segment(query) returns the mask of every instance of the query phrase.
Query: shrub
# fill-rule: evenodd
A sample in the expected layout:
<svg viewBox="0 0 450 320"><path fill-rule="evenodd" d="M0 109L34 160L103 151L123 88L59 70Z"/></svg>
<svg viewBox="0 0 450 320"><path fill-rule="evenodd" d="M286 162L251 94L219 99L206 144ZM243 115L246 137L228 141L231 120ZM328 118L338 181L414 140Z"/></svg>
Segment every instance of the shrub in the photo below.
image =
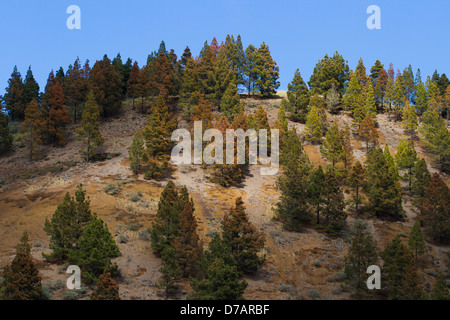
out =
<svg viewBox="0 0 450 320"><path fill-rule="evenodd" d="M34 240L33 243L33 247L42 247L42 243L38 240Z"/></svg>
<svg viewBox="0 0 450 320"><path fill-rule="evenodd" d="M321 267L322 262L321 259L316 259L313 263L314 266L317 267Z"/></svg>
<svg viewBox="0 0 450 320"><path fill-rule="evenodd" d="M141 230L138 234L138 238L141 240L148 241L150 240L150 233L146 230Z"/></svg>
<svg viewBox="0 0 450 320"><path fill-rule="evenodd" d="M64 292L63 297L64 300L75 300L79 299L80 295L80 293L75 290L68 290Z"/></svg>
<svg viewBox="0 0 450 320"><path fill-rule="evenodd" d="M42 300L52 300L53 298L53 296L50 291L47 285L43 284L42 286L41 297Z"/></svg>
<svg viewBox="0 0 450 320"><path fill-rule="evenodd" d="M112 195L118 194L121 190L115 183L109 183L104 189L104 190L107 194Z"/></svg>
<svg viewBox="0 0 450 320"><path fill-rule="evenodd" d="M346 279L346 273L343 271L341 271L335 275L334 278L335 281L340 282Z"/></svg>
<svg viewBox="0 0 450 320"><path fill-rule="evenodd" d="M141 200L142 196L143 196L141 191L136 192L138 193L131 193L129 196L130 201L135 202L137 202Z"/></svg>
<svg viewBox="0 0 450 320"><path fill-rule="evenodd" d="M119 235L118 238L119 243L127 243L128 241L128 236L124 235Z"/></svg>
<svg viewBox="0 0 450 320"><path fill-rule="evenodd" d="M128 227L129 230L133 231L137 231L139 229L139 225L137 224L132 223L132 225L131 223Z"/></svg>
<svg viewBox="0 0 450 320"><path fill-rule="evenodd" d="M4 185L5 183L4 179L2 178L0 178L0 186Z"/></svg>
<svg viewBox="0 0 450 320"><path fill-rule="evenodd" d="M310 289L308 292L309 297L312 299L316 300L320 298L320 296L319 292L315 289Z"/></svg>
<svg viewBox="0 0 450 320"><path fill-rule="evenodd" d="M49 290L54 291L60 290L61 289L65 287L65 282L63 280L59 279L58 279L53 282L50 282L46 284Z"/></svg>
<svg viewBox="0 0 450 320"><path fill-rule="evenodd" d="M425 273L426 273L431 276L436 277L438 276L438 272L436 270L432 269L424 269Z"/></svg>
<svg viewBox="0 0 450 320"><path fill-rule="evenodd" d="M132 178L128 178L130 179L120 180L119 180L116 182L118 186L121 186L125 184L132 183L136 180Z"/></svg>

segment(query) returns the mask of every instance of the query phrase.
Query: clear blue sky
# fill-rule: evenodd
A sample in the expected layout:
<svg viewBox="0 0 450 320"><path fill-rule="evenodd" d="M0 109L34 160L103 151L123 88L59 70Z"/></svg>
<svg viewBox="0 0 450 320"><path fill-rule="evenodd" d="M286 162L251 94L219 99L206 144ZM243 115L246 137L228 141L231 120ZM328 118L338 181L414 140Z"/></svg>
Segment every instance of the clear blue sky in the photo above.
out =
<svg viewBox="0 0 450 320"><path fill-rule="evenodd" d="M321 0L315 1L293 0L213 0L169 1L137 0L120 1L110 0L19 0L9 1L1 0L0 8L0 94L2 94L15 64L24 77L29 64L43 91L49 72L63 66L64 70L79 56L81 60L90 59L91 65L105 54L112 58L119 52L124 60L128 57L138 61L140 65L144 64L149 53L157 49L162 40L180 56L187 44L194 55L198 54L205 41L216 37L219 42L224 40L227 34L241 35L245 47L251 43L258 47L265 40L280 68L280 90L286 89L297 67L307 82L315 65L326 53L331 54L337 50L348 60L351 69L355 68L359 58L363 59L368 72L377 58L387 67L391 61L400 70L411 64L414 71L420 67L423 79L437 68L439 73L450 74L450 43L448 36L450 29L450 0L417 1L391 0ZM67 6L77 4L81 9L81 30L69 30L66 26ZM366 27L367 7L374 4L381 8L381 30L370 30Z"/></svg>

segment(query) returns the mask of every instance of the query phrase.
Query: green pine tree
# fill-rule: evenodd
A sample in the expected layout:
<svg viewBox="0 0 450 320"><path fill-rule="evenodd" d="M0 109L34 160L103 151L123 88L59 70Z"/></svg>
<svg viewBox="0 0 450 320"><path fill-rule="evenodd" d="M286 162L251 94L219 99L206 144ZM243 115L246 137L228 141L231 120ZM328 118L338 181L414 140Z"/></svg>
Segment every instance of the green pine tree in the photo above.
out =
<svg viewBox="0 0 450 320"><path fill-rule="evenodd" d="M80 184L75 192L75 197L71 197L69 193L66 194L63 200L59 203L55 212L49 221L46 217L44 228L44 230L50 238L49 248L53 251L51 254L42 254L48 260L56 260L63 261L67 259L72 251L76 248L79 240L82 235L85 228L94 218L95 214L93 215L90 208L90 201L89 197L86 197L86 191L82 189L82 185Z"/></svg>
<svg viewBox="0 0 450 320"><path fill-rule="evenodd" d="M334 123L327 132L323 143L320 148L321 153L327 160L331 161L334 169L336 163L341 161L344 157L344 151L342 143L342 134L339 129L336 123Z"/></svg>
<svg viewBox="0 0 450 320"><path fill-rule="evenodd" d="M89 91L85 105L82 115L82 119L81 126L77 131L79 138L87 148L84 151L80 150L86 157L88 163L94 154L94 148L100 146L104 143L104 139L100 131L100 108L96 102L93 92Z"/></svg>
<svg viewBox="0 0 450 320"><path fill-rule="evenodd" d="M446 280L444 275L442 271L440 271L434 288L431 297L434 300L450 300L450 295L449 290L447 287Z"/></svg>
<svg viewBox="0 0 450 320"><path fill-rule="evenodd" d="M425 246L425 242L423 234L421 229L420 222L417 220L414 225L410 233L409 238L408 244L410 248L414 251L415 258L416 264L418 259L418 254L423 254L424 252Z"/></svg>
<svg viewBox="0 0 450 320"><path fill-rule="evenodd" d="M193 291L192 298L198 300L243 300L242 296L248 284L245 280L240 281L238 268L235 266L226 264L223 259L217 258L209 265L207 272L207 278L200 280L191 280Z"/></svg>
<svg viewBox="0 0 450 320"><path fill-rule="evenodd" d="M141 130L139 128L138 130L133 137L132 143L129 151L128 152L129 154L130 168L133 172L137 174L138 173L142 170L143 164L143 158L145 150L144 143L143 135Z"/></svg>
<svg viewBox="0 0 450 320"><path fill-rule="evenodd" d="M256 230L256 229L250 221L245 211L245 207L242 199L238 197L235 203L235 207L232 208L229 213L225 215L222 224L222 234L223 240L231 249L233 257L239 270L246 273L255 273L260 265L264 262L264 257L259 257L259 252L263 249L265 240L263 234Z"/></svg>
<svg viewBox="0 0 450 320"><path fill-rule="evenodd" d="M106 270L110 270L114 273L117 269L117 265L112 263L112 259L119 256L120 252L106 224L101 219L95 218L84 228L83 233L77 242L77 248L69 253L69 260L70 262L79 266L87 282L93 282L98 281L98 277Z"/></svg>
<svg viewBox="0 0 450 320"><path fill-rule="evenodd" d="M346 281L353 287L353 293L359 298L361 298L368 295L370 291L367 288L366 283L367 275L366 271L369 266L378 264L378 251L376 247L376 244L370 232L367 228L367 224L360 220L356 220L353 226L351 244L348 253L345 258L345 268L344 270L348 280Z"/></svg>
<svg viewBox="0 0 450 320"><path fill-rule="evenodd" d="M407 180L409 184L409 190L411 193L412 185L413 173L413 169L417 160L417 154L415 150L413 140L408 140L400 139L395 156L397 164L400 169L405 169L408 171L403 175L403 179Z"/></svg>

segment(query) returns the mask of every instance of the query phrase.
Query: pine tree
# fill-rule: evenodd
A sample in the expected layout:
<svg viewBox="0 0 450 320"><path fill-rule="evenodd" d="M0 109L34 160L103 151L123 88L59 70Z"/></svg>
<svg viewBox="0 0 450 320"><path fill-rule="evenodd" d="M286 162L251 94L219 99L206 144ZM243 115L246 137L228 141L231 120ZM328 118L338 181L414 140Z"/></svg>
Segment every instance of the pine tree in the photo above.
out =
<svg viewBox="0 0 450 320"><path fill-rule="evenodd" d="M44 230L50 238L49 248L54 251L50 254L42 254L48 260L56 260L63 261L67 259L69 255L75 248L87 224L91 222L95 215L91 213L89 198L86 198L86 191L82 189L82 185L80 184L75 192L75 197L71 197L69 193L66 194L63 200L59 203L55 212L49 221L46 217L44 228Z"/></svg>
<svg viewBox="0 0 450 320"><path fill-rule="evenodd" d="M438 161L441 165L441 171L444 171L450 164L450 133L447 128L444 120L439 114L436 108L430 107L426 113L423 116L422 122L419 131L422 135L422 140L429 149L433 155Z"/></svg>
<svg viewBox="0 0 450 320"><path fill-rule="evenodd" d="M185 69L182 78L182 82L180 92L180 104L182 105L185 112L190 113L192 108L198 104L197 100L200 92L199 81L198 68L197 64L193 58L189 58L186 63Z"/></svg>
<svg viewBox="0 0 450 320"><path fill-rule="evenodd" d="M288 84L288 88L287 95L288 99L293 111L296 113L302 113L306 114L308 106L309 98L308 88L303 79L298 68L294 74L293 80Z"/></svg>
<svg viewBox="0 0 450 320"><path fill-rule="evenodd" d="M342 134L339 130L337 123L334 123L327 132L323 143L320 148L321 154L328 160L332 162L333 170L336 163L341 161L344 157L344 151L342 143Z"/></svg>
<svg viewBox="0 0 450 320"><path fill-rule="evenodd" d="M159 271L160 271L162 275L157 285L159 289L163 288L165 293L165 297L168 298L172 294L176 292L178 288L178 282L181 277L182 273L178 265L176 257L176 252L174 248L170 246L165 246L161 253L162 262L162 266Z"/></svg>
<svg viewBox="0 0 450 320"><path fill-rule="evenodd" d="M416 90L416 95L415 108L420 116L422 116L426 111L428 106L427 95L426 89L424 84L423 83L419 83Z"/></svg>
<svg viewBox="0 0 450 320"><path fill-rule="evenodd" d="M431 298L434 300L450 300L450 295L449 290L447 287L446 280L443 272L441 271L440 271L434 288L432 294Z"/></svg>
<svg viewBox="0 0 450 320"><path fill-rule="evenodd" d="M398 74L394 84L393 90L394 114L394 120L398 122L401 118L401 111L406 103L406 99L404 87L403 78L402 76Z"/></svg>
<svg viewBox="0 0 450 320"><path fill-rule="evenodd" d="M262 233L258 232L249 219L245 211L245 207L242 200L239 196L236 200L235 205L226 216L225 214L222 224L222 236L225 243L230 246L234 260L235 260L239 270L246 273L255 273L257 269L264 261L264 257L262 258L258 255L259 251L264 248L264 237Z"/></svg>
<svg viewBox="0 0 450 320"><path fill-rule="evenodd" d="M322 121L319 115L318 109L314 106L312 106L307 116L307 118L305 132L307 139L311 141L312 143L316 143L321 142L324 128L325 124Z"/></svg>
<svg viewBox="0 0 450 320"><path fill-rule="evenodd" d="M288 132L286 141L281 158L281 163L285 165L284 173L278 179L278 187L281 192L280 200L277 204L277 210L279 219L283 222L285 228L292 230L300 229L301 224L309 222L312 218L309 206L309 198L307 195L309 184L309 177L312 167L307 155L304 151L300 140L295 130Z"/></svg>
<svg viewBox="0 0 450 320"><path fill-rule="evenodd" d="M8 123L9 121L8 116L5 114L0 110L0 154L1 154L7 151L12 147L13 139L12 134L11 136Z"/></svg>
<svg viewBox="0 0 450 320"><path fill-rule="evenodd" d="M420 199L422 199L425 195L426 188L428 187L430 182L431 176L428 170L427 165L424 159L420 158L416 163L413 170L414 174L413 178L412 191L413 194Z"/></svg>
<svg viewBox="0 0 450 320"><path fill-rule="evenodd" d="M34 77L31 68L31 66L29 66L24 82L23 90L24 100L25 105L27 105L34 99L39 99L39 86Z"/></svg>
<svg viewBox="0 0 450 320"><path fill-rule="evenodd" d="M408 244L411 249L413 250L415 256L415 260L417 264L418 258L418 254L422 254L424 253L425 245L424 237L421 228L420 223L417 219L410 233L409 238Z"/></svg>
<svg viewBox="0 0 450 320"><path fill-rule="evenodd" d="M376 119L377 111L375 100L375 94L373 86L371 82L368 82L366 96L365 104L366 114L370 116L372 119Z"/></svg>
<svg viewBox="0 0 450 320"><path fill-rule="evenodd" d="M180 209L184 208L180 206L179 194L175 187L175 184L170 180L167 184L161 195L158 205L158 209L155 218L149 231L151 236L151 244L152 248L157 255L161 255L161 253L165 247L170 246L173 241L178 235L178 229Z"/></svg>
<svg viewBox="0 0 450 320"><path fill-rule="evenodd" d="M376 148L369 151L366 163L367 172L366 175L366 192L372 212L378 216L384 214L398 220L401 217L402 209L401 187L395 172L393 168L389 164L382 150L378 148Z"/></svg>
<svg viewBox="0 0 450 320"><path fill-rule="evenodd" d="M135 107L135 98L138 97L138 91L139 93L138 85L139 85L138 81L140 74L140 69L137 61L134 61L133 65L131 69L127 87L127 96L132 98L132 108L134 111Z"/></svg>
<svg viewBox="0 0 450 320"><path fill-rule="evenodd" d="M82 120L81 127L77 131L79 138L87 148L83 151L79 150L86 155L86 158L88 163L94 154L94 148L100 146L104 143L104 139L100 131L100 108L96 102L93 92L89 91L85 105L82 115Z"/></svg>
<svg viewBox="0 0 450 320"><path fill-rule="evenodd" d="M216 258L209 267L207 271L207 277L202 280L193 280L192 283L193 293L192 298L198 300L243 300L242 296L248 284L245 280L240 281L238 267L226 264L222 259Z"/></svg>
<svg viewBox="0 0 450 320"><path fill-rule="evenodd" d="M371 143L374 148L378 145L378 132L371 117L368 114L361 123L358 133L362 140L366 141L366 147L367 153L369 150L369 146Z"/></svg>
<svg viewBox="0 0 450 320"><path fill-rule="evenodd" d="M348 253L345 258L345 267L344 271L347 277L349 284L353 287L353 291L356 296L360 298L369 293L367 289L366 282L367 275L366 271L369 266L378 264L378 251L376 247L376 244L370 232L367 228L367 224L360 220L356 220L353 226L351 244Z"/></svg>
<svg viewBox="0 0 450 320"><path fill-rule="evenodd" d="M24 139L29 152L29 157L30 161L36 159L40 153L40 149L39 145L42 145L41 135L44 129L44 123L42 120L41 115L38 108L38 104L36 100L32 100L28 105L25 111L25 119L21 126L21 132L25 135Z"/></svg>
<svg viewBox="0 0 450 320"><path fill-rule="evenodd" d="M341 142L343 150L343 158L345 172L350 167L352 163L354 158L353 153L353 148L350 140L351 138L350 128L347 123L343 131L341 131Z"/></svg>
<svg viewBox="0 0 450 320"><path fill-rule="evenodd" d="M242 182L244 178L243 173L243 165L237 163L237 139L234 139L234 162L231 164L226 163L226 156L225 151L223 155L222 164L215 164L211 165L212 171L210 178L212 181L224 187L229 187L233 185L238 184ZM226 130L231 128L231 126L228 122L225 116L221 116L215 125L215 129L219 129L223 137L227 136L226 135ZM226 142L224 138L223 145L223 150L226 150ZM246 130L246 129L238 127L236 129L241 129ZM247 149L246 145L246 154L248 154Z"/></svg>
<svg viewBox="0 0 450 320"><path fill-rule="evenodd" d="M16 66L15 65L10 78L8 81L8 87L4 89L6 91L3 97L5 103L5 107L8 112L10 117L12 121L25 119L25 109L27 106L25 103L25 90L23 82L22 77Z"/></svg>
<svg viewBox="0 0 450 320"><path fill-rule="evenodd" d="M140 172L142 170L143 164L143 156L145 151L143 135L140 129L138 129L138 130L133 137L132 143L129 152L128 150L129 155L130 167L132 171L136 174Z"/></svg>
<svg viewBox="0 0 450 320"><path fill-rule="evenodd" d="M322 94L328 91L334 83L339 94L343 95L345 86L350 79L350 73L348 64L346 60L336 51L331 58L327 53L323 59L319 60L315 67L308 83L311 91L314 93Z"/></svg>
<svg viewBox="0 0 450 320"><path fill-rule="evenodd" d="M420 218L423 222L426 234L439 243L450 243L450 189L437 173L434 173L430 181L429 185L426 189L425 196L421 202L417 205L420 211Z"/></svg>
<svg viewBox="0 0 450 320"><path fill-rule="evenodd" d="M357 110L361 108L364 104L362 93L362 89L359 78L357 73L354 72L351 77L349 82L348 87L343 97L343 101L345 105L346 110L351 111L354 118L356 122L360 122L358 118Z"/></svg>
<svg viewBox="0 0 450 320"><path fill-rule="evenodd" d="M352 200L355 205L356 216L358 217L360 212L359 209L359 205L362 204L362 191L365 185L365 178L366 170L358 160L352 168L348 179L349 185L352 189L351 196L352 194Z"/></svg>
<svg viewBox="0 0 450 320"><path fill-rule="evenodd" d="M397 300L398 299L419 299L422 295L421 290L419 286L416 269L413 256L406 246L402 244L398 235L392 242L387 245L381 255L384 262L382 274L382 280L383 286L387 292L389 299Z"/></svg>
<svg viewBox="0 0 450 320"><path fill-rule="evenodd" d="M277 114L277 118L273 126L273 129L278 129L279 131L279 145L282 150L288 129L288 121L285 114L285 110L282 104L280 106Z"/></svg>
<svg viewBox="0 0 450 320"><path fill-rule="evenodd" d="M411 193L413 174L413 169L417 160L417 154L415 150L413 140L408 140L400 139L397 147L397 151L395 155L397 165L401 169L407 169L407 173L402 178L409 181L409 190Z"/></svg>
<svg viewBox="0 0 450 320"><path fill-rule="evenodd" d="M418 127L418 124L417 115L414 107L412 106L407 102L403 110L403 126L406 134L408 134L412 139L412 137L415 133Z"/></svg>
<svg viewBox="0 0 450 320"><path fill-rule="evenodd" d="M236 262L233 257L231 248L222 238L220 234L216 232L213 236L207 248L203 253L200 259L199 264L199 271L196 278L198 280L208 279L208 269L217 258L223 260L226 265L232 266L236 266Z"/></svg>
<svg viewBox="0 0 450 320"><path fill-rule="evenodd" d="M22 236L19 243L16 248L16 255L10 265L6 266L3 272L3 280L0 285L3 289L4 297L9 300L37 300L41 298L42 292L41 277L31 255L31 246L28 239L28 233L25 231Z"/></svg>
<svg viewBox="0 0 450 320"><path fill-rule="evenodd" d="M389 103L389 112L392 112L392 106L394 85L393 81L389 76L386 84L385 97L387 103Z"/></svg>
<svg viewBox="0 0 450 320"><path fill-rule="evenodd" d="M106 271L101 274L97 283L97 287L91 295L91 300L120 300L119 287L116 282L111 276L110 272Z"/></svg>
<svg viewBox="0 0 450 320"><path fill-rule="evenodd" d="M279 68L277 64L270 54L269 47L263 42L259 48L256 53L257 58L256 61L256 68L257 79L255 83L255 87L259 90L259 96L270 96L276 93L276 89L278 89L280 85L278 80L279 76Z"/></svg>
<svg viewBox="0 0 450 320"><path fill-rule="evenodd" d="M82 106L86 100L86 96L88 92L88 87L89 81L87 77L83 73L82 66L78 57L75 61L73 66L68 70L63 87L64 91L64 97L70 111L73 117L74 123L77 123L78 115L81 111Z"/></svg>
<svg viewBox="0 0 450 320"><path fill-rule="evenodd" d="M190 118L191 122L198 121L202 121L202 128L203 132L208 129L212 128L213 113L212 112L210 101L206 99L202 96L201 95L198 104L192 113Z"/></svg>
<svg viewBox="0 0 450 320"><path fill-rule="evenodd" d="M159 53L155 62L151 69L151 74L149 80L149 84L153 95L157 96L162 93L173 94L174 92L174 80L173 67L170 63L167 57L163 52L159 52Z"/></svg>
<svg viewBox="0 0 450 320"><path fill-rule="evenodd" d="M69 261L74 264L78 265L81 269L84 276L87 282L93 282L98 281L98 277L102 274L105 269L111 270L114 273L118 266L112 264L111 260L119 256L120 252L107 226L102 220L95 217L95 218L86 225L81 236L78 240L76 250L69 251Z"/></svg>
<svg viewBox="0 0 450 320"><path fill-rule="evenodd" d="M151 86L149 78L148 66L143 68L139 71L137 82L134 88L134 92L137 96L141 98L141 113L144 114L144 99L148 97L150 94L151 90Z"/></svg>
<svg viewBox="0 0 450 320"><path fill-rule="evenodd" d="M52 141L54 145L60 146L64 146L66 143L64 133L64 126L70 122L69 113L67 107L64 103L64 97L63 90L61 84L58 79L53 84L50 89L48 104L49 112L48 110L47 126L49 141L50 143Z"/></svg>
<svg viewBox="0 0 450 320"><path fill-rule="evenodd" d="M400 177L397 165L396 164L394 158L391 153L388 144L385 144L385 147L383 152L386 160L390 168L395 175L395 179L399 179Z"/></svg>
<svg viewBox="0 0 450 320"><path fill-rule="evenodd" d="M246 48L245 52L244 75L244 84L247 90L249 96L255 92L256 88L256 81L258 77L256 68L257 58L257 49L251 44Z"/></svg>
<svg viewBox="0 0 450 320"><path fill-rule="evenodd" d="M93 90L96 101L102 108L102 116L106 118L106 117L117 114L121 108L122 100L122 89L120 76L111 63L111 60L105 55L102 60L96 62L90 72L89 80L90 82L90 86Z"/></svg>
<svg viewBox="0 0 450 320"><path fill-rule="evenodd" d="M237 88L236 84L237 70L233 66L233 62L229 59L228 54L227 47L222 43L219 48L219 51L214 69L215 86L214 93L214 98L213 100L215 104L220 106L222 112L222 102L225 92L234 88L236 88L236 95L237 93Z"/></svg>
<svg viewBox="0 0 450 320"><path fill-rule="evenodd" d="M334 83L332 83L332 87L330 89L327 93L326 97L326 101L327 109L332 113L336 113L338 112L338 108L340 104L340 96L336 89L336 87Z"/></svg>
<svg viewBox="0 0 450 320"><path fill-rule="evenodd" d="M220 101L220 109L228 119L232 120L235 114L236 115L242 108L242 106L240 102L240 99L237 88L234 82L230 81Z"/></svg>
<svg viewBox="0 0 450 320"><path fill-rule="evenodd" d="M346 205L345 204L344 195L341 187L340 186L334 170L327 170L325 174L324 188L323 192L324 196L323 207L323 214L325 218L325 229L328 234L333 237L337 236L338 234L345 226L347 215L344 210Z"/></svg>
<svg viewBox="0 0 450 320"><path fill-rule="evenodd" d="M354 72L357 76L362 87L363 88L365 88L368 83L369 79L368 75L367 77L366 69L363 62L362 58L360 58Z"/></svg>
<svg viewBox="0 0 450 320"><path fill-rule="evenodd" d="M198 263L202 254L202 247L196 230L197 228L197 222L193 213L194 211L194 204L192 198L189 199L189 195L186 187L183 187L180 192L180 197L186 199L184 202L184 206L179 214L179 227L178 225L179 232L178 236L174 239L173 246L176 252L176 258L183 277L194 276L198 273Z"/></svg>
<svg viewBox="0 0 450 320"><path fill-rule="evenodd" d="M207 99L214 100L215 91L214 93L216 83L215 82L215 74L214 69L217 59L215 50L217 49L217 41L213 46L213 41L209 46L206 41L205 44L200 55L200 59L198 67L198 75L199 87L200 91L205 97Z"/></svg>
<svg viewBox="0 0 450 320"><path fill-rule="evenodd" d="M168 165L168 157L165 153L168 145L168 137L173 124L169 120L168 108L166 98L163 93L157 97L156 105L155 105L147 119L147 124L144 129L143 133L144 141L145 139L146 150L143 156L143 160L146 164L148 169L146 173L146 178L155 179L160 179Z"/></svg>
<svg viewBox="0 0 450 320"><path fill-rule="evenodd" d="M323 210L322 206L324 201L323 196L324 198L325 184L325 175L323 171L321 164L319 167L311 172L309 179L308 194L310 202L315 209L316 213L316 224L319 225L320 223L320 214Z"/></svg>

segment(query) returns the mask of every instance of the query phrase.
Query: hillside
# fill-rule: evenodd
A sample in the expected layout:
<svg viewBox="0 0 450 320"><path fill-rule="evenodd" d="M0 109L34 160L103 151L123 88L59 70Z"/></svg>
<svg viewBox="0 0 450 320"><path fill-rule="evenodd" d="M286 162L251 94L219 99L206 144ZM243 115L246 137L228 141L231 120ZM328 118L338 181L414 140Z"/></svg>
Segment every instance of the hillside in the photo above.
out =
<svg viewBox="0 0 450 320"><path fill-rule="evenodd" d="M73 195L76 186L82 182L91 200L92 210L106 222L118 245L122 255L116 259L121 275L118 281L121 299L161 299L156 285L162 260L153 254L145 229L150 227L156 212L158 201L167 179L158 182L144 179L143 174L136 175L129 169L128 150L137 128L143 128L147 117L132 109L130 103L124 103L119 115L109 118L101 123L100 129L106 141L99 151L105 158L95 162L86 163L80 154L81 142L76 139L75 129L78 125L67 125L67 145L63 148L44 147L42 160L30 163L25 148L17 148L13 151L0 156L0 176L5 182L0 193L0 269L12 261L17 242L23 232L27 230L33 243L32 253L38 264L45 285L54 284L67 279L64 266L48 263L41 255L50 251L48 247L49 240L43 229L45 218L50 218L67 191ZM224 188L210 182L200 165L184 165L175 168L171 178L179 185L186 185L194 201L199 235L207 244L215 230L219 229L221 219L234 203L235 197L242 196L251 221L266 237L265 249L266 261L254 276L245 276L249 285L244 294L245 299L311 299L315 289L323 299L349 299L351 294L342 291L340 282L349 240L348 229L345 237L333 239L311 227L302 232L286 232L275 218L274 207L280 195L276 185L277 176L261 176L258 166L251 166L249 174L241 187ZM405 186L407 182L403 182L403 206L406 216L405 220L393 222L364 216L372 230L380 250L400 232L406 245L416 214ZM447 270L447 252L450 247L427 242L425 254L419 262L419 276L427 288L433 287L436 280L432 271ZM403 133L401 123L390 121L387 114L377 114L380 146L389 144L391 155L395 153L397 144ZM266 111L271 125L275 122L281 98L261 100L246 99L246 112L253 113L261 102ZM413 142L419 157L425 157L430 173L439 172L438 165L434 163L420 141ZM305 143L304 148L314 165L325 164L326 160L321 157L319 146ZM337 122L341 129L346 124L352 125L352 118L343 111L337 115L327 114L329 124ZM353 134L351 141L354 157L364 162L366 153L360 140ZM112 196L102 190L110 183L120 184L120 192ZM289 126L301 134L305 125L289 121ZM185 280L182 292L177 298L183 299L189 291L189 283ZM351 226L355 218L354 213L348 208L347 226ZM62 297L64 289L55 285L54 297ZM443 174L446 184L450 184L450 176ZM140 190L142 197L134 197Z"/></svg>

